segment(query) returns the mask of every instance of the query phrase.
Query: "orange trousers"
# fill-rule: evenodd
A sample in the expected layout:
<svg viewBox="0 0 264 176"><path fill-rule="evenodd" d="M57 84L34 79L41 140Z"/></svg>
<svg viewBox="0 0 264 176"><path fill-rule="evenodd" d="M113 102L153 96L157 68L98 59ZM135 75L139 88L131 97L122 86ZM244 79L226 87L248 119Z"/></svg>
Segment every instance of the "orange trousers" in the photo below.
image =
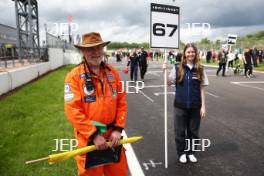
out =
<svg viewBox="0 0 264 176"><path fill-rule="evenodd" d="M79 176L127 176L128 174L128 166L126 157L125 152L125 148L123 147L121 152L120 161L119 163L110 164L96 167L88 169L85 169L85 155L80 156L76 156L75 159L77 162L77 164Z"/></svg>

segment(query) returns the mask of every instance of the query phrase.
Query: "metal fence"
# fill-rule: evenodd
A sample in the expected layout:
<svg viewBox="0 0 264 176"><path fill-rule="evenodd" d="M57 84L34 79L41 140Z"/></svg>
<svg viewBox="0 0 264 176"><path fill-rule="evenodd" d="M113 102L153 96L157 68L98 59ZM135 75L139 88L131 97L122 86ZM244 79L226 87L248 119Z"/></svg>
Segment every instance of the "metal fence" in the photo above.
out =
<svg viewBox="0 0 264 176"><path fill-rule="evenodd" d="M62 39L58 36L55 36L47 32L46 35L46 46L49 48L61 48L65 50L68 49L73 50L75 49L72 43L68 43L67 41Z"/></svg>
<svg viewBox="0 0 264 176"><path fill-rule="evenodd" d="M64 50L62 51L69 50L75 50L75 49L72 43L68 43L67 41L48 33L46 33L46 43L45 47L41 48L22 48L22 50L19 50L19 48L13 45L2 45L2 47L0 47L0 71L4 69L16 67L24 65L36 63L41 62L45 62L49 60L48 55L48 48L60 48ZM18 52L21 52L21 56L19 59L18 55ZM8 46L10 47L5 47Z"/></svg>
<svg viewBox="0 0 264 176"><path fill-rule="evenodd" d="M41 62L45 62L48 61L48 49L46 48L33 48L35 49L29 48L23 48L22 51L22 57L20 58L18 58L18 54L19 50L17 47L8 48L2 47L0 49L0 69L6 68L10 68L18 66L24 65Z"/></svg>

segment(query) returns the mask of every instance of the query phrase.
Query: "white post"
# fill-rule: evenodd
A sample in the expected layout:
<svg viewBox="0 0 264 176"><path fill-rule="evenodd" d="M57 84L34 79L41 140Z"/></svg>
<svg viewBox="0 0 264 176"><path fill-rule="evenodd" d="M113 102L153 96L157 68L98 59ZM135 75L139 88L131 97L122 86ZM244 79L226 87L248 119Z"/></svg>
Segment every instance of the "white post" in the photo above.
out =
<svg viewBox="0 0 264 176"><path fill-rule="evenodd" d="M164 131L165 139L165 168L168 168L168 153L167 138L167 69L165 69L164 74L164 127L165 133ZM164 49L164 53L165 59L164 57L164 62L167 63L167 53L166 49Z"/></svg>

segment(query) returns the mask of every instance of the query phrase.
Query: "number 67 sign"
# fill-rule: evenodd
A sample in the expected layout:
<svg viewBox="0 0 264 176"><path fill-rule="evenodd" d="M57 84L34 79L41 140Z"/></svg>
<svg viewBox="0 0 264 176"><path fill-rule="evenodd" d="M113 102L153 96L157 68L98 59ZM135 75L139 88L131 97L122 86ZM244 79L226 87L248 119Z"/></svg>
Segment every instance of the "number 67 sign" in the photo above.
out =
<svg viewBox="0 0 264 176"><path fill-rule="evenodd" d="M151 48L179 48L179 14L180 10L179 7L167 5L152 3L151 4L151 13L150 40L150 44Z"/></svg>

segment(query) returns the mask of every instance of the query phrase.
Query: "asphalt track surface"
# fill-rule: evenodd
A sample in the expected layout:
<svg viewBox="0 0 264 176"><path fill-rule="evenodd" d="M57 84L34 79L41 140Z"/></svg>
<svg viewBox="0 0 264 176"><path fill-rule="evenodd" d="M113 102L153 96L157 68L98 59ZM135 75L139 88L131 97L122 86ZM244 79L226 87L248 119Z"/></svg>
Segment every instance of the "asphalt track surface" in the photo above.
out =
<svg viewBox="0 0 264 176"><path fill-rule="evenodd" d="M138 93L127 94L128 108L128 115L127 119L126 132L128 136L133 136L144 135L144 140L140 142L132 144L139 163L145 175L150 176L163 176L167 175L192 176L248 176L252 175L257 176L264 176L264 137L264 73L255 73L255 78L248 79L241 76L234 76L231 71L227 71L227 77L215 76L216 68L207 67L206 70L210 84L206 89L206 104L207 112L206 119L201 122L200 139L210 139L211 145L203 151L197 152L198 163L179 164L174 139L173 111L174 91L174 87L168 87L168 169L164 168L164 98L164 87L150 87L154 85L163 85L163 74L161 71L161 62L150 62L148 70L145 79L145 88ZM112 63L121 72L126 63ZM129 75L122 74L123 80L129 80Z"/></svg>

